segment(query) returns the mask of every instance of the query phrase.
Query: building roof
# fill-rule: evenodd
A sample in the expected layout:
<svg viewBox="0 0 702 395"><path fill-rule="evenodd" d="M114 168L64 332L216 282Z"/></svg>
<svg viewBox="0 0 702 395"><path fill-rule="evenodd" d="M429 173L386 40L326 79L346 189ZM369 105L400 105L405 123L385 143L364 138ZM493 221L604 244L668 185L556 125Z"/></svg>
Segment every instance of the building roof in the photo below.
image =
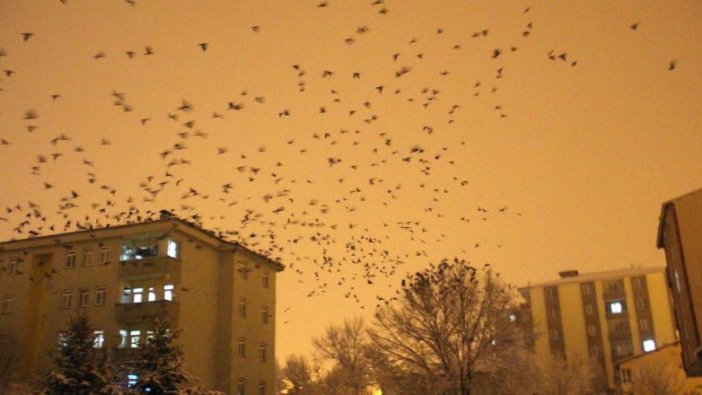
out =
<svg viewBox="0 0 702 395"><path fill-rule="evenodd" d="M579 283L592 281L614 279L624 277L628 277L642 275L650 273L661 272L665 270L665 266L660 266L658 267L635 267L587 273L572 275L562 278L535 284L531 284L521 287L522 288L553 286L570 283Z"/></svg>
<svg viewBox="0 0 702 395"><path fill-rule="evenodd" d="M626 362L644 357L649 356L662 350L670 347L677 346L679 345L679 341L674 341L674 342L663 345L659 347L654 350L648 352L644 352L639 354L633 355L622 359L616 362L617 365L619 365Z"/></svg>
<svg viewBox="0 0 702 395"><path fill-rule="evenodd" d="M702 189L698 189L675 198L663 203L661 209L657 237L657 248L664 248L664 236L663 232L665 225L666 213L667 209L674 206L675 202L692 197L699 194L700 195L698 198L702 199Z"/></svg>
<svg viewBox="0 0 702 395"><path fill-rule="evenodd" d="M241 243L228 240L214 232L189 221L177 217L167 212L161 211L161 218L152 220L146 219L145 221L105 227L88 229L70 232L0 242L0 252L14 250L18 250L41 246L46 246L91 239L98 239L104 237L110 237L110 234L116 231L133 229L138 231L138 228L153 225L165 225L166 228L170 224L173 230L181 225L190 230L202 239L205 239L218 248L224 248L228 247L236 249L241 248L265 260L274 266L279 271L284 270L284 265L268 257L249 248Z"/></svg>

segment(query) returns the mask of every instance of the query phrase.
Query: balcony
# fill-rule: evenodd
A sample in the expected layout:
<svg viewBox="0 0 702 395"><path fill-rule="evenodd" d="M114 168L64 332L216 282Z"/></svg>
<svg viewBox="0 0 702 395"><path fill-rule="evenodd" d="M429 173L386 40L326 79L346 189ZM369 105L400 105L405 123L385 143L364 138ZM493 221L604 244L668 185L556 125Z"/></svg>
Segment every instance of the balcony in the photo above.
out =
<svg viewBox="0 0 702 395"><path fill-rule="evenodd" d="M179 315L179 304L175 302L167 300L159 300L150 302L134 303L116 304L116 319L119 323L126 324L149 324L159 318L165 318L172 323L177 322Z"/></svg>
<svg viewBox="0 0 702 395"><path fill-rule="evenodd" d="M124 279L137 279L160 278L166 277L174 282L179 282L181 273L181 266L179 260L166 256L155 256L142 259L129 260L120 262L119 272L119 276Z"/></svg>

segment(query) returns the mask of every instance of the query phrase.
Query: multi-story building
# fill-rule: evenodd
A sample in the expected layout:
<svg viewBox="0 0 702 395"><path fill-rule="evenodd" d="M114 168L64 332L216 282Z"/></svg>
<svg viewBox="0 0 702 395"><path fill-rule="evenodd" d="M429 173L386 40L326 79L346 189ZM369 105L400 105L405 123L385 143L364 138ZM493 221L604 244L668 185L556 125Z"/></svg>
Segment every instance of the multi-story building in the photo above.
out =
<svg viewBox="0 0 702 395"><path fill-rule="evenodd" d="M616 362L631 355L654 350L657 346L675 341L676 337L668 294L664 267L658 268L637 268L582 274L575 270L560 272L560 279L520 288L524 301L518 316L520 321L529 323L535 334L534 350L538 357L552 355L570 362L592 360L606 375L606 386L613 390L618 379L615 367Z"/></svg>
<svg viewBox="0 0 702 395"><path fill-rule="evenodd" d="M282 265L181 219L164 214L159 220L0 243L0 333L14 337L20 350L21 359L14 374L17 381L31 381L52 367L48 352L56 350L61 331L70 318L84 313L95 328L95 346L105 349L114 360L124 359L144 342L155 319L166 317L179 333L178 341L183 347L185 369L200 380L197 384L231 394L272 394L274 386L276 273L284 269Z"/></svg>
<svg viewBox="0 0 702 395"><path fill-rule="evenodd" d="M664 248L666 257L670 289L673 299L676 321L680 337L683 364L688 375L693 376L702 376L702 190L698 190L667 202L663 204L659 224L657 242L658 248Z"/></svg>

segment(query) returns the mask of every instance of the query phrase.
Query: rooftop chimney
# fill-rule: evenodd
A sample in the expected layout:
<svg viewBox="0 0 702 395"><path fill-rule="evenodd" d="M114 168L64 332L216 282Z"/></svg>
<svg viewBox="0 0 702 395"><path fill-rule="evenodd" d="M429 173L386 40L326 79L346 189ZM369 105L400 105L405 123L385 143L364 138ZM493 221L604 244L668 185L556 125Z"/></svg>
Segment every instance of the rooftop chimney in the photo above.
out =
<svg viewBox="0 0 702 395"><path fill-rule="evenodd" d="M567 271L562 271L558 273L561 279L562 278L576 277L579 275L579 271L577 270L565 270Z"/></svg>

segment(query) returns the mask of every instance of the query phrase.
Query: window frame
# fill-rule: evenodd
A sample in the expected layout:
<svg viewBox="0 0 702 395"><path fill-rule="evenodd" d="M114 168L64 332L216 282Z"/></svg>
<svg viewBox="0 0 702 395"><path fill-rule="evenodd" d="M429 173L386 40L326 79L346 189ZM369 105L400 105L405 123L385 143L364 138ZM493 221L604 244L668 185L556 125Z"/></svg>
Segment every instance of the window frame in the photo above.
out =
<svg viewBox="0 0 702 395"><path fill-rule="evenodd" d="M99 286L101 287L96 287L95 296L95 306L104 306L106 302L106 287L105 287Z"/></svg>
<svg viewBox="0 0 702 395"><path fill-rule="evenodd" d="M61 293L60 304L60 308L63 309L70 309L72 306L72 300L73 290L69 289L65 290L64 289Z"/></svg>

